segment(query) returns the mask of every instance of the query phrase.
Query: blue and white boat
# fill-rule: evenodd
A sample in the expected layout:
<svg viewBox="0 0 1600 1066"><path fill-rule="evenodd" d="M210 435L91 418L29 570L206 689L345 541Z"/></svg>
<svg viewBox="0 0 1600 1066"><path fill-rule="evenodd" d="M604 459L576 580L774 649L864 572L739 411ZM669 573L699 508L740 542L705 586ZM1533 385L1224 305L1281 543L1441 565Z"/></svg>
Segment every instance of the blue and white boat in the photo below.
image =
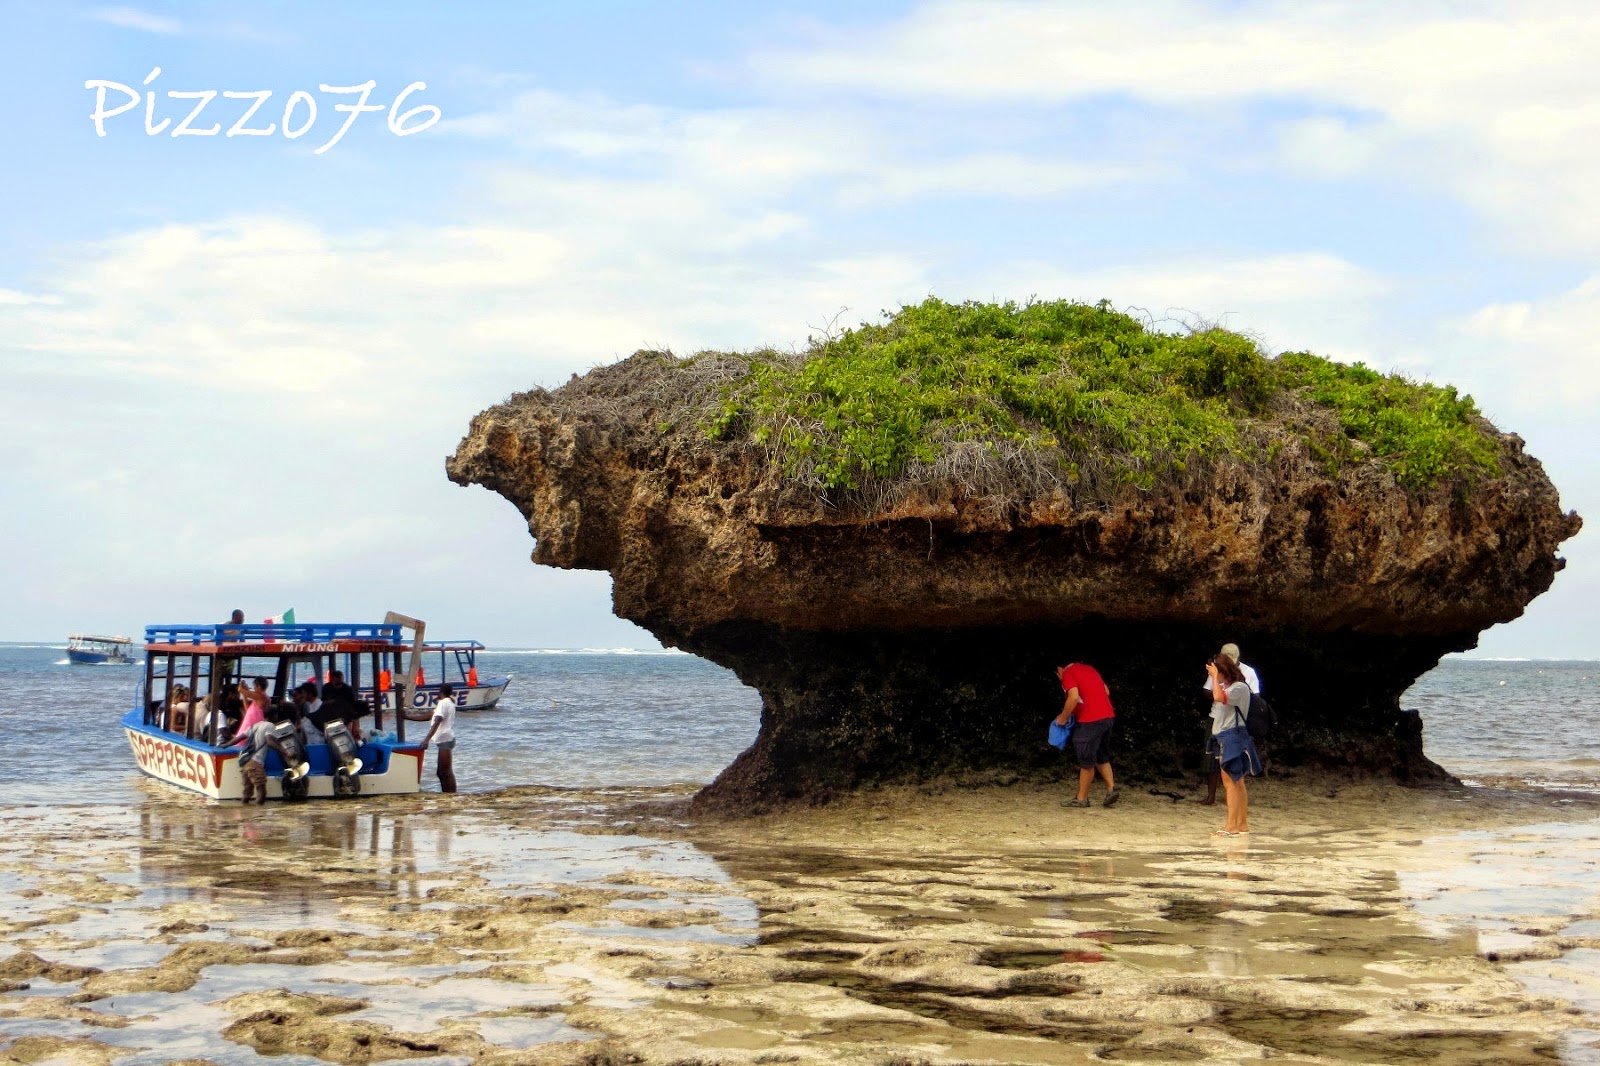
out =
<svg viewBox="0 0 1600 1066"><path fill-rule="evenodd" d="M291 751L298 741L299 761L287 768L275 749L266 753L267 798L296 799L419 792L424 752L417 740L407 741L405 718L363 692L362 679L377 677L384 664L399 664L408 652L413 675L422 647L423 622L390 612L382 623L156 625L145 628L145 666L133 706L121 719L138 767L150 776L214 799L242 799L241 748L230 745L223 718L242 681L266 677L273 706L289 701L292 690L308 681L320 686L333 670L341 671L356 696L355 710L366 710L349 729L339 722L328 725L326 742L307 744L291 723L278 724L275 732Z"/></svg>
<svg viewBox="0 0 1600 1066"><path fill-rule="evenodd" d="M73 664L86 665L130 665L133 661L131 654L132 639L124 636L103 636L83 634L72 634L66 650L68 661Z"/></svg>
<svg viewBox="0 0 1600 1066"><path fill-rule="evenodd" d="M489 710L495 707L511 681L511 675L480 677L476 662L477 653L487 648L476 640L426 642L422 645L419 672L414 674L413 694L405 716L414 721L428 721L438 700L441 682L452 683L458 711L464 712ZM385 706L391 710L396 706L397 694L392 688L384 689Z"/></svg>

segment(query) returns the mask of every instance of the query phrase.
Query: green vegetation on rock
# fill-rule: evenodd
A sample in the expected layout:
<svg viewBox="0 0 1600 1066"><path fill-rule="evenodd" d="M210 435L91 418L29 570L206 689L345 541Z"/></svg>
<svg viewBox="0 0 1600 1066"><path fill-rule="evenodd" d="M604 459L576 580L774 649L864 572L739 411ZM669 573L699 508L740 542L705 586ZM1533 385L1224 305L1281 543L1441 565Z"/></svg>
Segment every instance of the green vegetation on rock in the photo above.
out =
<svg viewBox="0 0 1600 1066"><path fill-rule="evenodd" d="M1479 414L1470 396L1462 396L1452 387L1413 382L1399 375L1383 375L1359 363L1348 365L1335 363L1309 353L1298 352L1281 355L1273 361L1284 388L1297 390L1307 399L1334 412L1346 437L1335 461L1351 456L1350 441L1361 441L1393 470L1399 483L1418 490L1454 478L1471 478L1478 473L1498 473L1495 442L1481 431Z"/></svg>
<svg viewBox="0 0 1600 1066"><path fill-rule="evenodd" d="M1331 469L1368 451L1388 465L1399 482L1414 490L1495 470L1496 444L1485 432L1471 399L1444 388L1296 352L1269 360L1248 337L1216 327L1175 334L1156 331L1103 302L949 303L933 298L818 343L796 356L761 351L747 356L748 372L724 387L706 429L714 439L747 439L768 447L790 475L802 475L827 490L847 490L899 477L911 466L931 467L955 446L1053 456L1063 481L1073 484L1086 475L1148 489L1199 460L1227 456L1250 462L1275 449L1291 423ZM1331 411L1341 432L1318 434L1315 418L1293 418L1308 407Z"/></svg>

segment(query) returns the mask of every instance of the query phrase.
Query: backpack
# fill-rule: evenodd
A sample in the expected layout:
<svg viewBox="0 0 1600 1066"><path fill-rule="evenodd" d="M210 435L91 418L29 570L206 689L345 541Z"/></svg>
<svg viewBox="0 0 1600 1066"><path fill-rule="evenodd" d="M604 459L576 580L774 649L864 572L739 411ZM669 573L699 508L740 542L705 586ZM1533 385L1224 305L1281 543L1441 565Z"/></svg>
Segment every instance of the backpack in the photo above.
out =
<svg viewBox="0 0 1600 1066"><path fill-rule="evenodd" d="M1263 740L1269 737L1277 725L1277 715L1271 704L1258 694L1251 692L1249 707L1246 725L1252 740Z"/></svg>

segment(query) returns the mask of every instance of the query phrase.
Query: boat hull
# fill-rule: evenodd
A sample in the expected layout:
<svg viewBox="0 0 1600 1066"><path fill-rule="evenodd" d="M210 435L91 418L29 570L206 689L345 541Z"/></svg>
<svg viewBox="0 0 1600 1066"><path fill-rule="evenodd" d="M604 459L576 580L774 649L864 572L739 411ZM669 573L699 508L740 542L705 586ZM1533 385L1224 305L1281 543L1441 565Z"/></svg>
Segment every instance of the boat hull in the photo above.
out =
<svg viewBox="0 0 1600 1066"><path fill-rule="evenodd" d="M213 799L240 800L243 796L243 778L237 749L219 749L144 725L137 709L124 716L123 723L138 769L153 778ZM361 796L417 793L420 789L423 752L417 745L364 744L358 752L366 768L358 776ZM312 745L307 752L313 769L307 778L307 798L335 798L326 745ZM282 766L275 752L267 753L267 796L274 799L283 798Z"/></svg>
<svg viewBox="0 0 1600 1066"><path fill-rule="evenodd" d="M482 711L495 708L510 682L510 677L488 679L477 687L469 688L463 684L454 684L458 712ZM414 693L411 706L406 712L407 719L413 721L428 720L439 699L439 684L419 686ZM385 694L385 708L392 711L401 695L393 690Z"/></svg>

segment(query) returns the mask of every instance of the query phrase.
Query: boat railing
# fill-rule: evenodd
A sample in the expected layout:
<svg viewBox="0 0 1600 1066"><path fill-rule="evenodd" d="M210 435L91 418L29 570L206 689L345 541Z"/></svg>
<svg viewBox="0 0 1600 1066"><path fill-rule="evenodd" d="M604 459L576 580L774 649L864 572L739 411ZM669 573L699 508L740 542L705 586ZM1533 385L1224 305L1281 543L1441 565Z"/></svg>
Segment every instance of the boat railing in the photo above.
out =
<svg viewBox="0 0 1600 1066"><path fill-rule="evenodd" d="M366 639L400 644L402 628L398 625L379 623L254 624L232 622L206 625L152 625L145 628L145 644L258 644L271 642L320 643L343 639Z"/></svg>
<svg viewBox="0 0 1600 1066"><path fill-rule="evenodd" d="M457 640L453 641L429 641L422 644L423 651L476 650L487 650L485 645L476 640Z"/></svg>

